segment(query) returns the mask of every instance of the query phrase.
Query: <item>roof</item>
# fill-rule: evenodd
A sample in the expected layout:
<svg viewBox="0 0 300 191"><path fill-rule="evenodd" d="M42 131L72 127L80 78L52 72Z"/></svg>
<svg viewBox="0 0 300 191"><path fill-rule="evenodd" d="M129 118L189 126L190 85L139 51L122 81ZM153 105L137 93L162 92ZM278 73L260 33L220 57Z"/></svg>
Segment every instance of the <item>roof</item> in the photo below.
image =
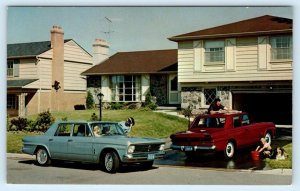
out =
<svg viewBox="0 0 300 191"><path fill-rule="evenodd" d="M21 88L39 79L19 79L17 80L7 80L7 88Z"/></svg>
<svg viewBox="0 0 300 191"><path fill-rule="evenodd" d="M26 43L8 44L7 47L7 58L22 57L34 57L47 51L51 49L51 41L43 41L41 42L34 42ZM71 40L72 39L68 39L64 40L64 44L65 43Z"/></svg>
<svg viewBox="0 0 300 191"><path fill-rule="evenodd" d="M291 19L273 16L267 15L241 21L223 25L207 29L201 30L180 35L168 38L169 40L179 42L177 41L189 40L204 39L217 38L236 37L243 36L266 35L273 34L292 33L293 24L293 20Z"/></svg>
<svg viewBox="0 0 300 191"><path fill-rule="evenodd" d="M154 50L148 51L126 52L119 52L115 54L108 59L101 63L89 69L82 73L84 75L89 75L112 74L131 74L136 73L134 74L151 73L165 73L170 72L177 71L177 49L170 49L168 50Z"/></svg>

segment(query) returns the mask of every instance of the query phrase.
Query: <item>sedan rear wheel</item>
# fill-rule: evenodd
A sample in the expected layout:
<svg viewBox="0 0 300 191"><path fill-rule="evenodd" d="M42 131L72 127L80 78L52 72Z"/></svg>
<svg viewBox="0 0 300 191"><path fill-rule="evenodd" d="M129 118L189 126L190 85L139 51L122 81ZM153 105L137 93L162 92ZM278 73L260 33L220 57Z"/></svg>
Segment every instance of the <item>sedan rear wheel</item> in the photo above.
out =
<svg viewBox="0 0 300 191"><path fill-rule="evenodd" d="M120 162L118 156L115 151L110 151L106 153L105 152L104 158L104 162L103 164L104 170L110 173L116 173L119 168L120 164Z"/></svg>
<svg viewBox="0 0 300 191"><path fill-rule="evenodd" d="M47 165L51 163L51 160L46 149L44 148L39 148L36 154L36 160L39 165L43 166Z"/></svg>
<svg viewBox="0 0 300 191"><path fill-rule="evenodd" d="M224 151L224 155L226 159L230 159L234 157L235 151L235 146L233 142L229 141L226 146Z"/></svg>

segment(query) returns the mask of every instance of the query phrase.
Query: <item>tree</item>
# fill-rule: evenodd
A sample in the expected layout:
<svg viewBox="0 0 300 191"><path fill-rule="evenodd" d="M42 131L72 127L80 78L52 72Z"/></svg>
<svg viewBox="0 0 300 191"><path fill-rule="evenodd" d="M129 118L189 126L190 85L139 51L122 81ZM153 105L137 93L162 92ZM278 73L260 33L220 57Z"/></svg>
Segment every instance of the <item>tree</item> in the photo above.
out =
<svg viewBox="0 0 300 191"><path fill-rule="evenodd" d="M86 105L87 109L90 109L94 108L94 100L91 92L89 91L87 92Z"/></svg>

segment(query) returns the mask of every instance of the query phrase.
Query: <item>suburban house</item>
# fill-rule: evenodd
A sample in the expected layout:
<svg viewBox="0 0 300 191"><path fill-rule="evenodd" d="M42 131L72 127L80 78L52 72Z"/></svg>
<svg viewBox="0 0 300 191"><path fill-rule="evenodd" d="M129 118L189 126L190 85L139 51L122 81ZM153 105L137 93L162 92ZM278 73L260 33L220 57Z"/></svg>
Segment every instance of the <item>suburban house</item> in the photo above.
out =
<svg viewBox="0 0 300 191"><path fill-rule="evenodd" d="M73 110L75 105L85 105L86 95L86 79L80 74L84 71L93 66L93 57L72 39L64 40L64 33L61 27L57 26L53 26L51 30L51 41L10 44L7 45L7 114L11 116L24 116L39 113L45 111L58 111Z"/></svg>
<svg viewBox="0 0 300 191"><path fill-rule="evenodd" d="M117 102L136 103L141 103L145 101L147 92L152 94L150 95L156 97L156 104L161 105L180 104L181 101L180 96L180 89L177 78L177 50L155 50L147 51L125 52L119 52L108 58L103 57L95 63L96 65L81 74L87 76L88 84L88 89L94 96L95 102L98 103L96 96L100 91L104 96L102 101L106 104ZM98 46L98 48L94 45L94 51L93 55L98 52L104 52L103 55L108 51L103 48L109 46Z"/></svg>
<svg viewBox="0 0 300 191"><path fill-rule="evenodd" d="M293 30L293 21L290 19L267 15L254 18L188 33L171 37L168 39L178 43L178 81L181 87L181 105L183 109L190 105L197 110L206 110L211 102L218 96L224 105L230 108L249 112L253 116L254 120L267 121L272 121L278 124L292 124L292 94L293 58L292 54L293 50L292 36Z"/></svg>

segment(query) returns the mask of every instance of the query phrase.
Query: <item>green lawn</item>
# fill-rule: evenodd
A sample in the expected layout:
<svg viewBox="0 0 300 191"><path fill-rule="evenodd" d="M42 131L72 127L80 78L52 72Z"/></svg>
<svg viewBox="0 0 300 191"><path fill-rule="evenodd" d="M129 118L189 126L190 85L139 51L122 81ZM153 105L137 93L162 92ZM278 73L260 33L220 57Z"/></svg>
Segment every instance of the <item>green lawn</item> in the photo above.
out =
<svg viewBox="0 0 300 191"><path fill-rule="evenodd" d="M279 168L285 168L292 169L292 142L288 141L283 141L277 142L279 141L273 141L272 146L273 148L275 144L276 145L279 147L283 147L285 151L288 156L285 160L281 160L269 159L267 157L266 161L270 167L274 169Z"/></svg>
<svg viewBox="0 0 300 191"><path fill-rule="evenodd" d="M148 137L161 138L165 138L169 137L172 133L185 130L187 129L187 120L178 117L150 111L128 110L104 110L102 114L102 121L123 121L132 116L135 120L135 125L129 135L135 136ZM99 116L99 110L81 110L83 111L60 112L54 112L51 114L55 117L56 121L63 120L61 119L66 118L69 120L90 120L92 113L96 113L97 116ZM21 152L22 143L21 140L25 135L31 135L36 133L20 132L7 132L7 152ZM30 119L36 119L37 115L27 117Z"/></svg>

